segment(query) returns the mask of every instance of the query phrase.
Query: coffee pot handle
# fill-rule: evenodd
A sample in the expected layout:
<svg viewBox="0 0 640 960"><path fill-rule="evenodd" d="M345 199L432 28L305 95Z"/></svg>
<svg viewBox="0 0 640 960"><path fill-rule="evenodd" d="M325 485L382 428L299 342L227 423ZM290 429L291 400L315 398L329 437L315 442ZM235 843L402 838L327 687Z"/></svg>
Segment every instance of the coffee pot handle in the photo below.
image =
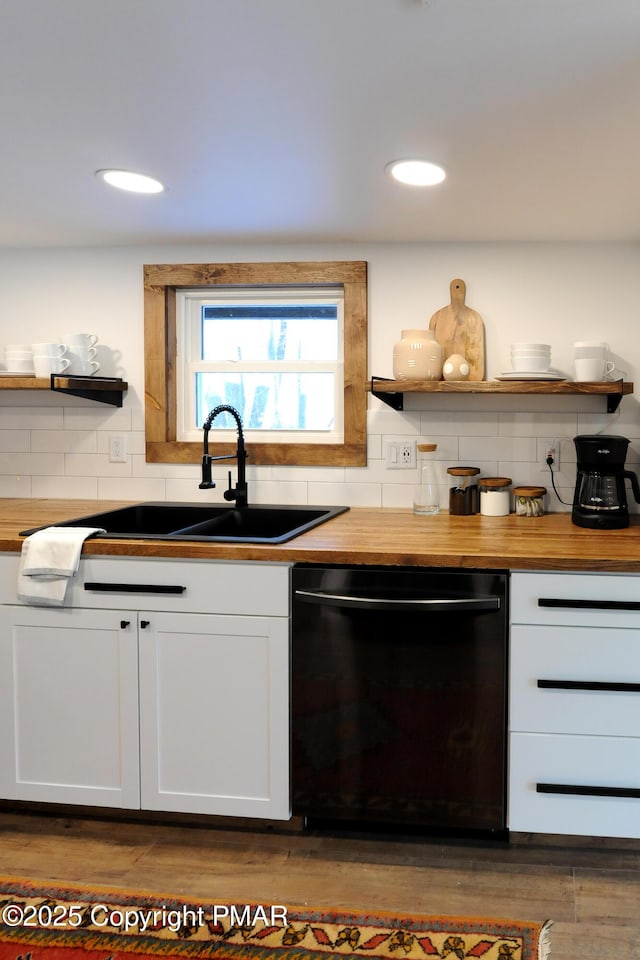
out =
<svg viewBox="0 0 640 960"><path fill-rule="evenodd" d="M634 496L636 502L640 503L640 485L636 473L632 471L625 470L623 475L630 480Z"/></svg>

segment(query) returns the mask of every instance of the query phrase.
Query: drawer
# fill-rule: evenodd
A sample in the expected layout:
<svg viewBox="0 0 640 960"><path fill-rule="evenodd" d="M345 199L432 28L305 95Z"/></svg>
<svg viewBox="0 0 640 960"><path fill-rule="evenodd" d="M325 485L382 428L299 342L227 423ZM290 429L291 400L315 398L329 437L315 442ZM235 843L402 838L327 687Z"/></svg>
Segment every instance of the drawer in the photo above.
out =
<svg viewBox="0 0 640 960"><path fill-rule="evenodd" d="M511 577L511 619L513 623L527 623L608 626L629 628L640 627L640 575L573 573L540 573L514 572Z"/></svg>
<svg viewBox="0 0 640 960"><path fill-rule="evenodd" d="M519 731L640 737L640 631L605 628L516 625L511 629L510 678L510 729ZM588 689L588 685L597 685L595 689Z"/></svg>
<svg viewBox="0 0 640 960"><path fill-rule="evenodd" d="M512 734L510 738L510 758L508 824L511 831L640 838L640 739L624 738L564 736L541 734ZM558 793L537 792L536 784L551 784L553 790L563 786L576 792ZM579 789L608 789L613 795L580 795ZM635 791L636 796L624 795L624 791Z"/></svg>
<svg viewBox="0 0 640 960"><path fill-rule="evenodd" d="M67 592L65 606L71 607L169 611L271 616L289 616L289 564L242 562L95 557L86 556L81 559L78 575L72 579ZM16 588L19 556L6 554L0 557L0 603L16 603Z"/></svg>

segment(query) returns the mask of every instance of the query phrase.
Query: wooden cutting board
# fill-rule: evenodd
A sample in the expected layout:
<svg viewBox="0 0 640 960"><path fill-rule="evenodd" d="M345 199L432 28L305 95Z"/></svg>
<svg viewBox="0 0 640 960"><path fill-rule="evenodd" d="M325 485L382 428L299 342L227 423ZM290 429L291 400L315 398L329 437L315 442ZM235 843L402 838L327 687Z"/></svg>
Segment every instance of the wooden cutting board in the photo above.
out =
<svg viewBox="0 0 640 960"><path fill-rule="evenodd" d="M436 339L443 349L443 361L453 354L462 354L470 365L469 381L483 381L485 374L485 341L484 324L481 316L475 311L465 305L466 285L462 279L453 279L450 284L451 304L435 312L431 318L429 327L434 333Z"/></svg>

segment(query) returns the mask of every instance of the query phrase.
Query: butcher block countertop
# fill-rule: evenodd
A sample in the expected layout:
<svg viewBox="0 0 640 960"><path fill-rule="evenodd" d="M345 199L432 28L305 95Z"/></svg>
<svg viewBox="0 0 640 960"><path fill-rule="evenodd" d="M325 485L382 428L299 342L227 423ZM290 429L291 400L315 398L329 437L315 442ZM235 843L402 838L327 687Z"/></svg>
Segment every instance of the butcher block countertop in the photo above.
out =
<svg viewBox="0 0 640 960"><path fill-rule="evenodd" d="M590 531L573 525L568 513L550 513L538 518L517 517L451 516L447 512L431 517L417 517L408 509L353 508L347 512L286 543L279 545L231 544L173 541L90 539L84 544L83 553L95 555L231 560L407 565L507 569L567 570L640 573L640 518L633 517L629 528L616 531ZM5 499L0 501L0 549L5 552L20 552L22 540L18 531L128 505L124 501Z"/></svg>

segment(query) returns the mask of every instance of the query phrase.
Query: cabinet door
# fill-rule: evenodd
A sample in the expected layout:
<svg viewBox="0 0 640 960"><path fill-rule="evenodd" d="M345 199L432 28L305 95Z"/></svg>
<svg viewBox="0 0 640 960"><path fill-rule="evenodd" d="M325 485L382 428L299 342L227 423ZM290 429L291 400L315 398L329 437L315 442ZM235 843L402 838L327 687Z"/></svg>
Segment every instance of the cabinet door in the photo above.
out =
<svg viewBox="0 0 640 960"><path fill-rule="evenodd" d="M289 819L289 634L287 618L200 615L196 614L140 613L140 653L141 805L145 809L281 819Z"/></svg>
<svg viewBox="0 0 640 960"><path fill-rule="evenodd" d="M11 799L134 808L139 806L137 639L135 618L110 611L86 611L5 605L0 612L0 796Z"/></svg>

